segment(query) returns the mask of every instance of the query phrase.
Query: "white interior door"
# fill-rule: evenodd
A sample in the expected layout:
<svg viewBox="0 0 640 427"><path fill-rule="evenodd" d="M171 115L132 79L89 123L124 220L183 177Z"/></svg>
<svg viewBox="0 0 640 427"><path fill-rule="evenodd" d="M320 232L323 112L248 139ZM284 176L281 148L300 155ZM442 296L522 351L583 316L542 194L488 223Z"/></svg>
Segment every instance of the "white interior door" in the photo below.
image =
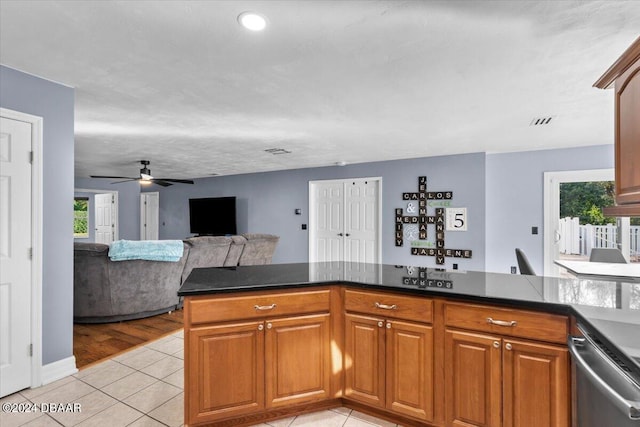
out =
<svg viewBox="0 0 640 427"><path fill-rule="evenodd" d="M159 236L159 192L146 192L140 194L140 210L141 214L140 223L141 230L140 233L140 240L158 240Z"/></svg>
<svg viewBox="0 0 640 427"><path fill-rule="evenodd" d="M345 247L344 261L374 263L378 262L379 224L378 206L380 181L375 179L358 179L345 182L345 233L344 237Z"/></svg>
<svg viewBox="0 0 640 427"><path fill-rule="evenodd" d="M360 178L345 180L317 181L310 182L310 193L309 262L342 261L367 262L377 263L381 261L380 235L381 233L380 222L381 211L380 198L381 178Z"/></svg>
<svg viewBox="0 0 640 427"><path fill-rule="evenodd" d="M339 261L343 260L344 247L343 242L344 229L343 225L344 217L344 186L342 182L328 181L324 182L310 182L310 196L313 204L310 208L310 262Z"/></svg>
<svg viewBox="0 0 640 427"><path fill-rule="evenodd" d="M113 193L108 193L104 194L95 194L95 242L100 243L109 244L116 239L115 231L115 197Z"/></svg>
<svg viewBox="0 0 640 427"><path fill-rule="evenodd" d="M32 167L30 160L32 149L32 124L2 117L0 124L0 305L0 398L7 395L30 386L32 379L31 375L32 351L31 343L32 235L31 213Z"/></svg>

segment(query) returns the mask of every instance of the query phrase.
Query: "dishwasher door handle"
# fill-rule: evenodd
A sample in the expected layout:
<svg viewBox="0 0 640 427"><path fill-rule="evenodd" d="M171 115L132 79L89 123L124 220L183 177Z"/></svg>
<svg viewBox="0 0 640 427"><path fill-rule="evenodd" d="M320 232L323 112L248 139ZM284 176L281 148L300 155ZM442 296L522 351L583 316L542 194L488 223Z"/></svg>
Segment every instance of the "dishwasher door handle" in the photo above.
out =
<svg viewBox="0 0 640 427"><path fill-rule="evenodd" d="M635 420L640 420L640 402L630 401L623 397L600 377L586 362L580 354L577 344L581 344L585 342L585 338L569 336L568 339L568 348L575 362L587 375L595 386L602 392L610 396L613 402L623 413L627 414L630 419Z"/></svg>

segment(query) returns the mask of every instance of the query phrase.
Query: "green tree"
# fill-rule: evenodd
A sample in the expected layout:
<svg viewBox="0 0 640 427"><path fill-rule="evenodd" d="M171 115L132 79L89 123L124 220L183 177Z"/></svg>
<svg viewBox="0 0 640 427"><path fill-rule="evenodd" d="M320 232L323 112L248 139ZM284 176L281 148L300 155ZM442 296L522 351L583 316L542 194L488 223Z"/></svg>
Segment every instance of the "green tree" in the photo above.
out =
<svg viewBox="0 0 640 427"><path fill-rule="evenodd" d="M602 213L602 207L612 206L615 204L614 191L614 181L605 181L603 182L590 182L562 183L560 186L560 217L578 217L581 224L601 225L615 223L615 218L605 217Z"/></svg>

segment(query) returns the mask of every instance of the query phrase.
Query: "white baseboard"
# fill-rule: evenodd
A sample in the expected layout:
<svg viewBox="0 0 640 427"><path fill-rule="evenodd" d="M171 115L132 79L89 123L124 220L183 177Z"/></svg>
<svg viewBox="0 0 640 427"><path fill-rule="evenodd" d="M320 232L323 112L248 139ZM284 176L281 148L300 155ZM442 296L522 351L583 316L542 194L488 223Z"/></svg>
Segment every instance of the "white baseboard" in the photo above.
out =
<svg viewBox="0 0 640 427"><path fill-rule="evenodd" d="M78 372L76 365L76 361L74 356L70 356L70 357L48 364L42 366L41 376L42 380L42 386L47 384Z"/></svg>

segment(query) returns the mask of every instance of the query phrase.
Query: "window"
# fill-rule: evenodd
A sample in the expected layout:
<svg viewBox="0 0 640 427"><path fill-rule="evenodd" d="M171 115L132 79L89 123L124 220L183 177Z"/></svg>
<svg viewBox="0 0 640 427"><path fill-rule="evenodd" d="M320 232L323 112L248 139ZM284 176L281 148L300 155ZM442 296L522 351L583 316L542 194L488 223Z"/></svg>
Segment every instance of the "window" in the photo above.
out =
<svg viewBox="0 0 640 427"><path fill-rule="evenodd" d="M74 197L74 238L89 238L89 197Z"/></svg>

